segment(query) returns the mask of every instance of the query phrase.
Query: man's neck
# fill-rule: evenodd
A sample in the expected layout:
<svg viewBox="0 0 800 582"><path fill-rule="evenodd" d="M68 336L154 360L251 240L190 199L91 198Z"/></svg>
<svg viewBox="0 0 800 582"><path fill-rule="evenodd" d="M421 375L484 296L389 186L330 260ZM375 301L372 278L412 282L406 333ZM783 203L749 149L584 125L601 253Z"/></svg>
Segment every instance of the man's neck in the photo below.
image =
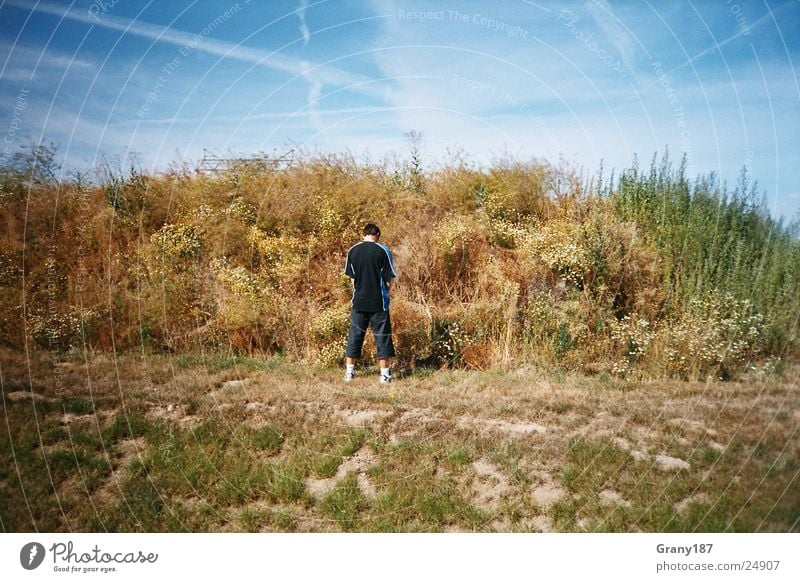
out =
<svg viewBox="0 0 800 582"><path fill-rule="evenodd" d="M378 238L373 235L365 235L363 240L365 241L363 242L377 242Z"/></svg>

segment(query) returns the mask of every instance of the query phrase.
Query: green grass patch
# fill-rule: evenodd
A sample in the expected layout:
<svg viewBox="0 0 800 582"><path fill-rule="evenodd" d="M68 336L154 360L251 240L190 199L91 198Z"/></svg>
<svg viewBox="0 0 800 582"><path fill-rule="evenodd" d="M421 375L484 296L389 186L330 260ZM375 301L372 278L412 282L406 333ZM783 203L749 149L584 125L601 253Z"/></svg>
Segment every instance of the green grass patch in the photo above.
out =
<svg viewBox="0 0 800 582"><path fill-rule="evenodd" d="M352 472L339 481L334 489L323 498L319 506L321 512L328 517L336 522L343 531L350 531L356 529L359 524L359 514L366 505L366 500L359 487L356 474Z"/></svg>
<svg viewBox="0 0 800 582"><path fill-rule="evenodd" d="M362 448L367 438L367 432L361 429L352 429L347 434L346 440L340 451L341 456L350 456L352 455Z"/></svg>
<svg viewBox="0 0 800 582"><path fill-rule="evenodd" d="M457 469L470 464L474 459L473 453L470 449L463 445L456 445L448 451L445 457L445 462L452 468Z"/></svg>
<svg viewBox="0 0 800 582"><path fill-rule="evenodd" d="M65 412L80 415L95 414L95 407L97 403L93 400L80 398L72 398L64 400L63 404Z"/></svg>
<svg viewBox="0 0 800 582"><path fill-rule="evenodd" d="M293 368L294 364L283 357L278 355L272 355L261 358L226 354L194 355L189 354L183 354L173 357L171 361L177 368L182 370L203 367L210 374L216 373L236 368L251 371L264 371L287 370Z"/></svg>
<svg viewBox="0 0 800 582"><path fill-rule="evenodd" d="M133 438L144 437L149 441L157 440L158 436L165 428L163 422L149 419L145 416L144 411L134 408L128 408L127 412L126 410L115 415L111 423L103 430L102 435L103 440L107 442L115 442L121 440Z"/></svg>
<svg viewBox="0 0 800 582"><path fill-rule="evenodd" d="M152 481L150 467L146 461L135 459L126 471L126 477L121 486L121 499L110 509L105 510L99 518L104 528L112 532L131 532L174 531L175 527L169 527L169 521L165 509L165 498L156 484Z"/></svg>
<svg viewBox="0 0 800 582"><path fill-rule="evenodd" d="M293 502L303 500L305 493L304 473L300 468L287 464L275 464L270 467L270 474L267 492L273 501L286 502Z"/></svg>
<svg viewBox="0 0 800 582"><path fill-rule="evenodd" d="M314 475L319 478L328 478L333 477L336 473L338 468L342 461L341 455L323 454L318 455L312 463L311 468Z"/></svg>
<svg viewBox="0 0 800 582"><path fill-rule="evenodd" d="M244 441L243 445L247 446L251 446L261 451L271 455L277 453L280 449L285 439L283 435L274 428L269 425L264 427L254 428L246 427L244 430Z"/></svg>

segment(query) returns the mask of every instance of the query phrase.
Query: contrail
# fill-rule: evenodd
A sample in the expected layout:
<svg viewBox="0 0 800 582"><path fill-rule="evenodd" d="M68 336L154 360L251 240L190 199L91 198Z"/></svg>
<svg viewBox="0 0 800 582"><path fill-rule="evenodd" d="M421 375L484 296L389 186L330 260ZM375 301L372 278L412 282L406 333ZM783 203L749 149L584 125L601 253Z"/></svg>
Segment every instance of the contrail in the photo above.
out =
<svg viewBox="0 0 800 582"><path fill-rule="evenodd" d="M304 46L308 44L310 37L310 32L305 20L305 12L307 8L308 4L308 0L300 0L300 7L295 11L300 21L299 27L304 41Z"/></svg>
<svg viewBox="0 0 800 582"><path fill-rule="evenodd" d="M206 38L199 39L196 34L135 20L107 15L98 20L87 11L82 11L46 3L38 2L32 5L19 0L7 0L6 5L61 17L93 26L97 26L183 47L191 44L196 50L224 58L232 58L285 72L297 77L308 79L312 76L317 83L337 87L386 101L390 88L375 82L368 77L347 72L337 68L314 64L277 53L248 47L224 41Z"/></svg>

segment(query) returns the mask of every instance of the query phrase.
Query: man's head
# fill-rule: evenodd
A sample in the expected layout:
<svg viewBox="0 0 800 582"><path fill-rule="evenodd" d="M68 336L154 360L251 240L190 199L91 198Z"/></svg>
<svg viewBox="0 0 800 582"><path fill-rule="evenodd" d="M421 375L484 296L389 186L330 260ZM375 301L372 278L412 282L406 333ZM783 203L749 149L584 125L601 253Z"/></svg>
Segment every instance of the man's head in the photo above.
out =
<svg viewBox="0 0 800 582"><path fill-rule="evenodd" d="M364 227L363 232L364 236L371 236L376 238L377 240L380 236L380 230L378 226L373 223L367 223Z"/></svg>

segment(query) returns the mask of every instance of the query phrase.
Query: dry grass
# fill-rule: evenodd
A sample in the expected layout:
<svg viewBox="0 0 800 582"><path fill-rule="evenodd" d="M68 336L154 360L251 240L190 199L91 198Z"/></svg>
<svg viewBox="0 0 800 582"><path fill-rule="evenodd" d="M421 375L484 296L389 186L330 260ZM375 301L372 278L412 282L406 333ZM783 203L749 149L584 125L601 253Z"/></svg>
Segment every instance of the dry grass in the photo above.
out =
<svg viewBox="0 0 800 582"><path fill-rule="evenodd" d="M418 372L384 388L370 374L344 386L337 371L300 365L281 359L99 354L81 360L54 362L48 354L33 352L30 360L4 350L1 364L4 414L11 432L0 444L0 518L4 531L475 531L797 531L800 526L800 437L800 394L797 369L787 369L782 376L751 375L739 382L639 382L549 373L537 369Z"/></svg>

